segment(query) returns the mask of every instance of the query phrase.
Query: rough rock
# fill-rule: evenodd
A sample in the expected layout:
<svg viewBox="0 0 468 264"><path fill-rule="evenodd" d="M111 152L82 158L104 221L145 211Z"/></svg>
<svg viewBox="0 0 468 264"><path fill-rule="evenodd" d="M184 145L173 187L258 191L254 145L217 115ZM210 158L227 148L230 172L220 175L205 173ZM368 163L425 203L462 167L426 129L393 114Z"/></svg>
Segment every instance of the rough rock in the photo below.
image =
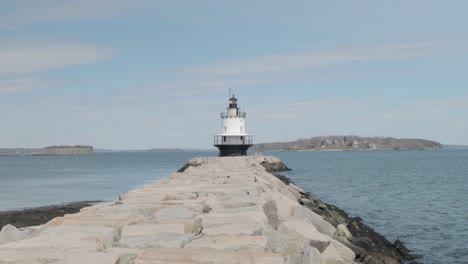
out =
<svg viewBox="0 0 468 264"><path fill-rule="evenodd" d="M98 241L105 247L111 247L114 241L118 240L120 237L117 229L105 227L95 226L45 226L38 230L34 235L34 237L45 239L51 238L52 239L71 239L69 240L78 239L82 240L91 239Z"/></svg>
<svg viewBox="0 0 468 264"><path fill-rule="evenodd" d="M19 230L15 227L9 224L4 226L3 227L0 232L0 244L2 244L10 242L19 240L24 239L28 236L24 233Z"/></svg>
<svg viewBox="0 0 468 264"><path fill-rule="evenodd" d="M263 206L263 210L268 220L268 224L269 224L275 229L277 229L280 223L280 221L278 215L278 210L275 201L267 201Z"/></svg>
<svg viewBox="0 0 468 264"><path fill-rule="evenodd" d="M283 257L279 254L259 252L254 253L238 252L234 252L227 250L201 249L199 248L187 248L185 249L155 249L142 252L135 260L135 264L156 264L185 263L204 264L208 263L213 264L235 264L244 263L267 264L284 264Z"/></svg>
<svg viewBox="0 0 468 264"><path fill-rule="evenodd" d="M267 242L267 238L263 236L237 235L233 235L229 236L224 236L204 237L194 240L185 247L188 248L206 248L217 249L221 250L224 249L233 251L238 252L238 251L247 252L260 252L264 251Z"/></svg>
<svg viewBox="0 0 468 264"><path fill-rule="evenodd" d="M175 233L160 233L156 234L151 234L147 235L137 236L122 237L120 241L116 245L120 247L135 248L143 249L144 248L183 248L192 238L192 236L183 234Z"/></svg>
<svg viewBox="0 0 468 264"><path fill-rule="evenodd" d="M346 239L350 240L352 239L352 235L349 231L347 227L343 224L339 224L336 229L336 236L341 237L345 237Z"/></svg>
<svg viewBox="0 0 468 264"><path fill-rule="evenodd" d="M164 233L185 234L185 224L142 224L140 225L132 225L123 227L121 233L121 237L140 236L150 235Z"/></svg>
<svg viewBox="0 0 468 264"><path fill-rule="evenodd" d="M168 222L183 219L188 219L193 218L195 214L190 210L185 208L179 207L175 207L173 208L164 208L158 211L154 215L157 222Z"/></svg>
<svg viewBox="0 0 468 264"><path fill-rule="evenodd" d="M273 175L269 172L288 168L278 159L271 157L238 157L220 158L193 158L180 172L142 188L122 195L116 201L83 208L80 212L53 219L43 226L22 231L8 225L0 234L0 264L47 263L98 263L121 264L168 263L295 263L313 263L317 264L366 262L377 260L364 253L355 245L366 240L344 226L344 217L328 221L333 213L321 214L317 212L332 212L333 206L327 205L312 197L283 177ZM352 223L353 228L362 228Z"/></svg>
<svg viewBox="0 0 468 264"><path fill-rule="evenodd" d="M325 264L325 262L322 257L320 253L316 248L306 245L303 250L301 255L300 256L294 263L301 264Z"/></svg>

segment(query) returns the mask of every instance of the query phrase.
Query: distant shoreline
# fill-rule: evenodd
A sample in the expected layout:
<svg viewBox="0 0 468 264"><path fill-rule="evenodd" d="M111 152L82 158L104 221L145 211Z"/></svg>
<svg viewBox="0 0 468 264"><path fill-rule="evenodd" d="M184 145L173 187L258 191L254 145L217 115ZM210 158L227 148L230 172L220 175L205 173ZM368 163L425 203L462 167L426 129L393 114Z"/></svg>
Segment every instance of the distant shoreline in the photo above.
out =
<svg viewBox="0 0 468 264"><path fill-rule="evenodd" d="M443 144L435 141L413 138L374 137L364 137L352 135L333 135L331 136L322 136L298 139L294 141L282 142L260 143L255 144L254 149L259 152L277 150L300 151L342 151L383 150L410 150L433 149L439 149L443 148Z"/></svg>
<svg viewBox="0 0 468 264"><path fill-rule="evenodd" d="M374 151L408 151L415 150L419 151L432 150L440 150L445 148L435 149L437 148L428 148L426 149L315 149L295 150L268 150L264 152L267 152L272 151L291 152L352 152L369 151L373 152Z"/></svg>

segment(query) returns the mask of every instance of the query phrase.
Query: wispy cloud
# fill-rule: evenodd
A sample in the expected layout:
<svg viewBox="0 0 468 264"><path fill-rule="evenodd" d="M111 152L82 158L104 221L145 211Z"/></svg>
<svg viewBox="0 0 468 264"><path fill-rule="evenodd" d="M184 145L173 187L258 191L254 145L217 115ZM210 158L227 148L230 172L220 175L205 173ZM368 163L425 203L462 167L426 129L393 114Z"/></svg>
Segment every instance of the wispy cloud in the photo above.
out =
<svg viewBox="0 0 468 264"><path fill-rule="evenodd" d="M299 101L276 104L273 105L268 108L262 107L259 109L254 109L257 114L267 119L283 119L287 120L296 119L304 119L308 117L328 115L338 113L344 113L361 103L357 101L340 99L336 99L334 100L303 100ZM276 113L273 115L268 113Z"/></svg>
<svg viewBox="0 0 468 264"><path fill-rule="evenodd" d="M9 76L29 74L33 73L62 68L67 66L92 63L110 58L114 54L110 49L91 45L68 43L38 43L36 44L20 44L14 45L12 44L0 45L0 76Z"/></svg>
<svg viewBox="0 0 468 264"><path fill-rule="evenodd" d="M367 62L385 60L392 60L433 55L441 52L443 44L430 42L411 43L395 45L359 48L335 49L297 53L276 54L242 59L217 62L205 65L183 69L184 73L200 75L221 76L235 76L284 73L298 71L321 68L337 65L358 62Z"/></svg>
<svg viewBox="0 0 468 264"><path fill-rule="evenodd" d="M25 78L21 79L3 79L5 80L0 79L0 95L3 94L14 94L19 93L30 90L44 87L54 85L52 82L40 79L28 78Z"/></svg>
<svg viewBox="0 0 468 264"><path fill-rule="evenodd" d="M25 2L15 1L11 8L5 8L0 14L0 29L14 29L20 26L45 22L75 21L80 20L85 20L106 19L122 13L127 12L132 8L140 4L145 1L119 0L101 0L97 1L93 0L67 1L55 0L44 0L40 1L23 1Z"/></svg>
<svg viewBox="0 0 468 264"><path fill-rule="evenodd" d="M293 80L281 78L241 78L237 79L233 78L223 78L219 79L193 80L183 81L179 81L155 85L149 88L150 90L161 91L165 91L165 96L178 97L184 97L193 95L210 94L223 93L230 88L234 88L238 89L244 87L276 83L284 83Z"/></svg>

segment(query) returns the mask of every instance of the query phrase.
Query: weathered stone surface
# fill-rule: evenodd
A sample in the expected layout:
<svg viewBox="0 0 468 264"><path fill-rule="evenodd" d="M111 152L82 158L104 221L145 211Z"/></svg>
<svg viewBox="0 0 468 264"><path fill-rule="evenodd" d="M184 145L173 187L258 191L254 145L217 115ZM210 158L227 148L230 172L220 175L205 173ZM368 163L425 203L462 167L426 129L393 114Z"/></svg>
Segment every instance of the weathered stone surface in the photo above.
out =
<svg viewBox="0 0 468 264"><path fill-rule="evenodd" d="M356 254L349 248L342 243L336 240L331 240L331 245L333 245L336 249L338 252L340 257L344 260L349 263L352 263L355 258L356 258Z"/></svg>
<svg viewBox="0 0 468 264"><path fill-rule="evenodd" d="M326 241L330 241L331 239L330 237L323 234L318 231L315 226L308 222L301 220L289 220L284 222L278 227L278 231L291 236L295 237L296 239L309 240Z"/></svg>
<svg viewBox="0 0 468 264"><path fill-rule="evenodd" d="M324 220L321 216L302 206L298 206L293 209L293 212L294 218L298 219L302 219L311 222L318 231L328 236L332 237L335 235L336 229L331 224Z"/></svg>
<svg viewBox="0 0 468 264"><path fill-rule="evenodd" d="M184 247L187 242L191 241L192 236L183 234L175 233L159 233L157 234L153 234L140 236L136 236L122 237L116 245L120 247L135 248L180 248Z"/></svg>
<svg viewBox="0 0 468 264"><path fill-rule="evenodd" d="M93 252L85 251L82 249L70 249L65 251L61 250L45 249L26 249L8 250L0 249L0 264L42 264L46 263L75 264L87 263L92 264L114 264L118 263L119 257L118 255L101 252Z"/></svg>
<svg viewBox="0 0 468 264"><path fill-rule="evenodd" d="M295 200L292 200L288 197L275 194L267 193L261 196L265 197L267 199L273 199L275 202L277 206L278 214L280 221L283 221L291 217L293 213L295 207L299 206Z"/></svg>
<svg viewBox="0 0 468 264"><path fill-rule="evenodd" d="M293 263L302 264L326 264L322 257L320 253L316 248L306 245L303 250L301 254Z"/></svg>
<svg viewBox="0 0 468 264"><path fill-rule="evenodd" d="M152 207L145 205L123 205L117 204L108 206L101 207L94 211L92 210L85 210L79 213L71 215L66 215L54 224L63 225L71 225L94 226L119 227L140 223L148 220L152 218Z"/></svg>
<svg viewBox="0 0 468 264"><path fill-rule="evenodd" d="M344 237L349 240L352 239L352 236L347 227L343 224L339 224L336 229L336 233L335 236L342 237Z"/></svg>
<svg viewBox="0 0 468 264"><path fill-rule="evenodd" d="M138 255L146 249L125 248L119 247L111 247L113 248L109 248L104 251L105 253L109 253L118 256L118 262L114 263L116 264L134 264L134 261Z"/></svg>
<svg viewBox="0 0 468 264"><path fill-rule="evenodd" d="M192 241L184 247L187 248L206 248L217 249L222 250L223 249L235 251L250 252L263 252L266 246L267 241L266 237L262 236L254 236L234 235L229 236L203 237Z"/></svg>
<svg viewBox="0 0 468 264"><path fill-rule="evenodd" d="M267 238L266 251L269 252L279 253L285 257L285 258L293 261L293 263L298 259L302 259L301 253L304 247L305 241L299 240L292 236L287 235L279 232L270 228L265 228L263 231L263 235Z"/></svg>
<svg viewBox="0 0 468 264"><path fill-rule="evenodd" d="M135 264L158 264L183 263L204 264L208 263L217 264L237 264L244 263L267 264L285 264L282 256L278 254L259 252L254 253L234 252L227 250L199 249L201 248L188 248L186 249L156 249L144 251L135 260Z"/></svg>
<svg viewBox="0 0 468 264"><path fill-rule="evenodd" d="M157 211L154 216L155 216L155 220L158 222L166 222L181 219L189 219L194 217L194 212L188 209L181 207L175 207L171 208L164 208Z"/></svg>
<svg viewBox="0 0 468 264"><path fill-rule="evenodd" d="M275 229L277 229L280 223L280 221L278 215L278 210L275 201L267 201L263 206L263 210L268 220L268 224L269 224Z"/></svg>
<svg viewBox="0 0 468 264"><path fill-rule="evenodd" d="M261 231L261 230L264 226L264 225L256 223L248 224L241 224L243 223L237 224L228 224L219 226L215 226L204 228L203 227L202 234L205 235L209 236L230 235L254 235Z"/></svg>
<svg viewBox="0 0 468 264"><path fill-rule="evenodd" d="M19 230L15 227L11 225L4 225L0 232L0 244L2 244L18 240L25 239L27 236L28 235L24 233Z"/></svg>
<svg viewBox="0 0 468 264"><path fill-rule="evenodd" d="M191 234L196 236L200 234L201 233L203 228L202 225L202 219L198 218L194 218L196 219L191 219L185 220L184 227L184 233L187 234Z"/></svg>
<svg viewBox="0 0 468 264"><path fill-rule="evenodd" d="M324 259L327 264L346 264L353 263L352 260L346 260L341 257L340 253L333 244L330 244L325 250L322 254L322 258Z"/></svg>
<svg viewBox="0 0 468 264"><path fill-rule="evenodd" d="M282 223L278 228L278 231L289 235L294 237L299 240L303 239L314 242L313 243L309 243L312 247L314 244L319 245L330 243L326 249L318 248L323 250L322 256L327 263L347 263L352 262L355 258L355 254L352 250L345 246L341 243L335 240L330 237L319 232L311 223L300 220L293 220Z"/></svg>
<svg viewBox="0 0 468 264"><path fill-rule="evenodd" d="M4 244L0 246L0 263L26 263L96 263L105 263L114 264L118 260L118 256L110 253L101 252L105 249L105 244L98 239L79 237L71 235L67 237L40 236Z"/></svg>
<svg viewBox="0 0 468 264"><path fill-rule="evenodd" d="M132 225L123 227L121 234L122 237L137 236L141 236L157 234L162 233L168 233L185 234L185 224L143 224L141 225Z"/></svg>
<svg viewBox="0 0 468 264"><path fill-rule="evenodd" d="M260 156L255 158L255 161L259 163L263 166L264 166L267 171L271 172L275 172L286 171L290 170L281 160L275 157L267 156Z"/></svg>
<svg viewBox="0 0 468 264"><path fill-rule="evenodd" d="M44 226L35 233L33 236L42 239L46 239L50 238L57 239L72 239L70 240L77 239L83 240L88 239L94 239L100 243L105 247L111 247L114 241L119 240L119 235L116 229L112 228L96 226Z"/></svg>
<svg viewBox="0 0 468 264"><path fill-rule="evenodd" d="M205 228L216 227L216 226L227 225L234 223L245 224L257 224L262 226L267 223L267 218L262 211L237 211L239 212L227 213L218 213L214 212L207 214L198 216L202 219L204 229Z"/></svg>

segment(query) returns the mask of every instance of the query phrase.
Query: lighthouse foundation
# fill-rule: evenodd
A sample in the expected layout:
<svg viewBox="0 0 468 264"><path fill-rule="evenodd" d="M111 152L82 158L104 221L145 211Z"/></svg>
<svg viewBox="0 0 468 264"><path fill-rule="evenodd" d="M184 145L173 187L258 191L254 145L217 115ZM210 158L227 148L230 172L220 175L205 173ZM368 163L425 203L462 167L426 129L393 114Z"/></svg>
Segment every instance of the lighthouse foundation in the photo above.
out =
<svg viewBox="0 0 468 264"><path fill-rule="evenodd" d="M247 156L247 153L248 149L253 145L216 145L216 146L219 150L220 151L219 154L220 157L227 156Z"/></svg>
<svg viewBox="0 0 468 264"><path fill-rule="evenodd" d="M236 136L220 135L216 135L214 138L214 146L218 148L220 152L219 155L220 157L227 156L247 156L247 151L253 144L253 136L249 135Z"/></svg>

